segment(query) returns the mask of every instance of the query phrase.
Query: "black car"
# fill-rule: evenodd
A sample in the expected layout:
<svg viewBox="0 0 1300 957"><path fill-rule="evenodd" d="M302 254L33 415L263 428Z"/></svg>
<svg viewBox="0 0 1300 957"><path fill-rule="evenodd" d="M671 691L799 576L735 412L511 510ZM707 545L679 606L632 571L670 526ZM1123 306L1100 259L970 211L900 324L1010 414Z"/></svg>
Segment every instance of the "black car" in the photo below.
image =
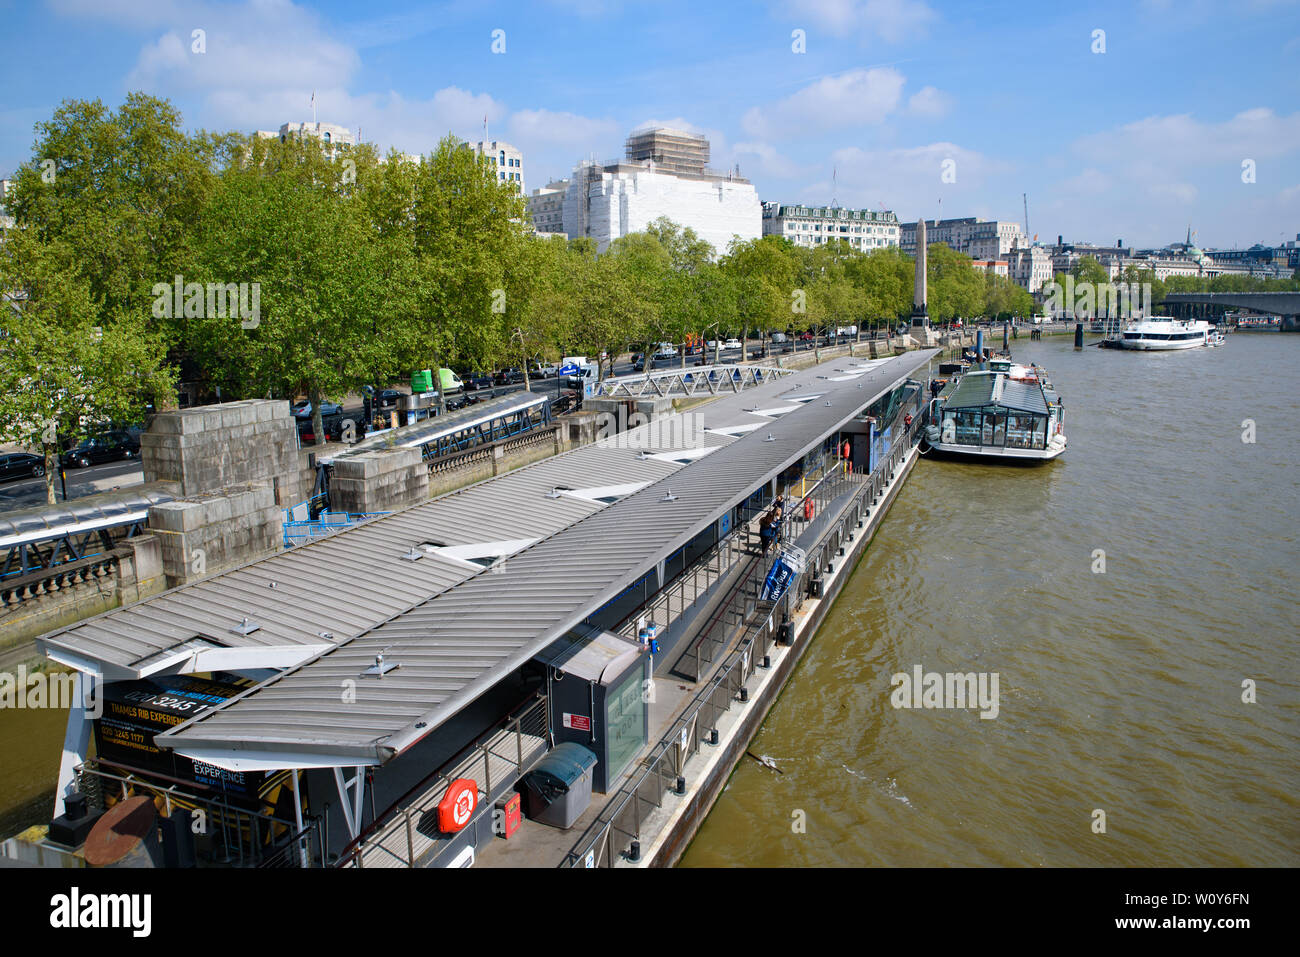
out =
<svg viewBox="0 0 1300 957"><path fill-rule="evenodd" d="M508 368L498 371L494 380L496 385L508 385L524 382L524 374L519 368Z"/></svg>
<svg viewBox="0 0 1300 957"><path fill-rule="evenodd" d="M463 382L465 390L470 391L485 390L493 388L493 381L491 376L480 374L464 377Z"/></svg>
<svg viewBox="0 0 1300 957"><path fill-rule="evenodd" d="M23 477L42 477L45 473L45 461L43 456L27 453L9 453L0 455L0 481Z"/></svg>
<svg viewBox="0 0 1300 957"><path fill-rule="evenodd" d="M112 431L84 439L75 446L64 453L61 458L64 467L86 468L93 464L137 457L140 451L140 444L137 438L126 431Z"/></svg>

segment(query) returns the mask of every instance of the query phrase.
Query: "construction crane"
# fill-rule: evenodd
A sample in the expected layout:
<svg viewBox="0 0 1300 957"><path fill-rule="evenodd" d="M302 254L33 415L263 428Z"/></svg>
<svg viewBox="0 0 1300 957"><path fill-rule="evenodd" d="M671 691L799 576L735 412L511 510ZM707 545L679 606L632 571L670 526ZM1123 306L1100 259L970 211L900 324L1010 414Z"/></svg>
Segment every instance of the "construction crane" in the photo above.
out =
<svg viewBox="0 0 1300 957"><path fill-rule="evenodd" d="M1027 241L1030 235L1029 231L1029 227L1027 205L1027 194L1022 192L1022 198L1024 205L1025 233L1026 239Z"/></svg>

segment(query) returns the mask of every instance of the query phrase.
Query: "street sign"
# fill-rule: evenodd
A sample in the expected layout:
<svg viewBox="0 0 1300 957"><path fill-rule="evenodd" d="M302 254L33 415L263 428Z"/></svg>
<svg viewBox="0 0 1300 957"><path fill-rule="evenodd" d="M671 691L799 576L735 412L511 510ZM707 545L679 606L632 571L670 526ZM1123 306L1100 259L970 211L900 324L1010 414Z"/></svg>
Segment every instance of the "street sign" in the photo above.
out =
<svg viewBox="0 0 1300 957"><path fill-rule="evenodd" d="M578 366L575 364L566 364L561 366L557 374L563 376L577 374L579 370Z"/></svg>

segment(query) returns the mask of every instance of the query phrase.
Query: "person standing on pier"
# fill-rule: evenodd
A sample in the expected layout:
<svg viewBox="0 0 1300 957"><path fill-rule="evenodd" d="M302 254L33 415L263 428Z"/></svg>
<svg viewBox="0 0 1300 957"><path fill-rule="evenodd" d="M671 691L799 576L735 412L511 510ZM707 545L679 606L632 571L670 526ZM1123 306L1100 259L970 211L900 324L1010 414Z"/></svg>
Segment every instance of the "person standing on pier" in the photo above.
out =
<svg viewBox="0 0 1300 957"><path fill-rule="evenodd" d="M772 508L760 519L760 535L762 546L762 554L765 558L770 547L778 539L783 509L783 497L778 497L775 501Z"/></svg>

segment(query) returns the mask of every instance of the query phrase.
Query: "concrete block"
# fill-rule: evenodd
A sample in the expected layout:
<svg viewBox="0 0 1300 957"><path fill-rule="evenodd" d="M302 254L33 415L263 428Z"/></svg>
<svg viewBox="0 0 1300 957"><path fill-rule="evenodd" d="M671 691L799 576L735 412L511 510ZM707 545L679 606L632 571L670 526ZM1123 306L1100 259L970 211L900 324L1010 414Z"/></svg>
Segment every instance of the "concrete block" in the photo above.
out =
<svg viewBox="0 0 1300 957"><path fill-rule="evenodd" d="M203 525L204 508L201 502L173 501L152 506L149 510L147 522L148 526L174 532L188 532L198 529Z"/></svg>

